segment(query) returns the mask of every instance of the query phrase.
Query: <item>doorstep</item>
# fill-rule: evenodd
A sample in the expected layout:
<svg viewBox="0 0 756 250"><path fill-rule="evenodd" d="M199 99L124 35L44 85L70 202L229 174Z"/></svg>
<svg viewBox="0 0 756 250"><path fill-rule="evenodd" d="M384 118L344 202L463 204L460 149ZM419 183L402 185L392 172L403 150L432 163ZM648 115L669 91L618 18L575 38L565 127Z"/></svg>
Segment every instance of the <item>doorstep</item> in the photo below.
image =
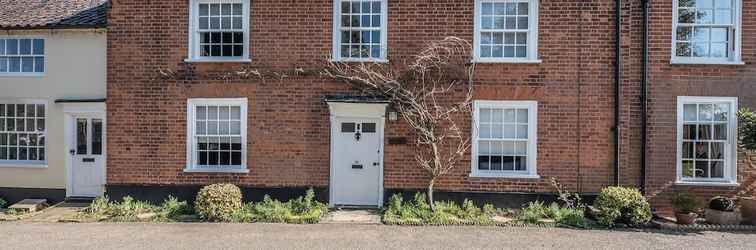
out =
<svg viewBox="0 0 756 250"><path fill-rule="evenodd" d="M341 224L381 224L381 220L380 211L376 209L363 209L341 208L337 208L332 210L331 210L324 220L320 223Z"/></svg>
<svg viewBox="0 0 756 250"><path fill-rule="evenodd" d="M81 202L72 202L66 201L53 206L46 209L40 213L28 218L22 221L35 222L65 222L70 221L76 218L79 212L89 206L89 203Z"/></svg>

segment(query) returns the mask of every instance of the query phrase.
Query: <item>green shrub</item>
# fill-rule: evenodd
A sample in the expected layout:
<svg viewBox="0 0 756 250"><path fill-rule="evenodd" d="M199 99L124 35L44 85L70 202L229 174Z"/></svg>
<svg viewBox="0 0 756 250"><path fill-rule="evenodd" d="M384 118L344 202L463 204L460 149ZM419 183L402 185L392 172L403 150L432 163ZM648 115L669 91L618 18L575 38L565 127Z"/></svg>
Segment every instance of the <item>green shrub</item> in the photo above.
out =
<svg viewBox="0 0 756 250"><path fill-rule="evenodd" d="M739 121L739 129L741 142L742 147L747 150L756 150L756 113L746 108L738 110L737 114Z"/></svg>
<svg viewBox="0 0 756 250"><path fill-rule="evenodd" d="M618 222L623 222L632 225L639 225L649 222L652 216L649 204L640 192L636 188L622 187L609 187L602 189L593 206L598 210L596 214L599 223L606 226L612 226Z"/></svg>
<svg viewBox="0 0 756 250"><path fill-rule="evenodd" d="M700 208L701 204L699 200L693 195L689 193L675 193L671 200L672 206L675 212L686 213L690 213L694 212Z"/></svg>
<svg viewBox="0 0 756 250"><path fill-rule="evenodd" d="M328 211L328 206L315 200L315 194L313 189L309 189L306 193L304 197L300 197L284 202L272 199L267 194L261 202L249 205L249 215L242 212L234 217L241 221L252 220L261 222L282 223L295 223L299 224L310 223L317 223Z"/></svg>
<svg viewBox="0 0 756 250"><path fill-rule="evenodd" d="M433 224L437 225L460 224L489 224L493 223L492 217L497 213L492 204L486 204L482 208L475 205L472 201L467 199L462 202L461 206L453 202L445 201L438 201L434 203L435 211L431 209L424 193L416 193L413 200L405 202L400 194L395 194L390 197L387 206L383 212L383 221L389 224Z"/></svg>
<svg viewBox="0 0 756 250"><path fill-rule="evenodd" d="M581 208L562 207L556 203L552 203L547 206L541 201L535 201L527 204L521 211L518 217L518 220L529 224L537 224L542 223L542 220L552 220L556 223L566 225L577 227L586 227L587 223L584 214L584 210Z"/></svg>
<svg viewBox="0 0 756 250"><path fill-rule="evenodd" d="M7 204L7 201L2 198L0 198L0 208L4 208Z"/></svg>
<svg viewBox="0 0 756 250"><path fill-rule="evenodd" d="M198 192L194 206L195 210L202 219L209 221L218 221L227 222L232 220L232 214L242 208L242 197L241 190L236 186L232 184L213 184L204 187Z"/></svg>
<svg viewBox="0 0 756 250"><path fill-rule="evenodd" d="M160 213L161 217L168 218L174 218L180 215L185 215L194 213L193 212L187 201L179 201L176 197L170 196L163 202L160 208Z"/></svg>

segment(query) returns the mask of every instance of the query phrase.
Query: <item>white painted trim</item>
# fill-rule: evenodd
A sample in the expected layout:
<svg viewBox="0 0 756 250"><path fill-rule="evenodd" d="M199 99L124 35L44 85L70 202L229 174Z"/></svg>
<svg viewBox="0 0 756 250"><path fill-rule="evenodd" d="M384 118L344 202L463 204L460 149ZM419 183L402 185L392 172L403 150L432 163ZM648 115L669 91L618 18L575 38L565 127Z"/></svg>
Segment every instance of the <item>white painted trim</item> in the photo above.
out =
<svg viewBox="0 0 756 250"><path fill-rule="evenodd" d="M75 117L94 117L102 119L103 125L103 142L102 157L104 162L100 177L103 184L102 191L104 193L107 182L107 155L108 157L107 146L107 115L105 103L63 103L64 119L64 141L65 147L64 147L66 175L66 197L77 196L74 192L73 177L74 173L73 166L74 158L69 152L76 148L74 139L76 135Z"/></svg>
<svg viewBox="0 0 756 250"><path fill-rule="evenodd" d="M737 186L737 153L738 121L736 116L738 101L738 97L715 97L693 96L677 96L677 116L676 129L677 133L676 140L676 185L683 185L718 186ZM728 103L730 107L728 121L728 135L725 155L724 178L710 179L683 178L682 173L682 151L684 112L684 104L691 104L693 103Z"/></svg>
<svg viewBox="0 0 756 250"><path fill-rule="evenodd" d="M385 168L384 164L385 118L385 113L388 103L354 103L328 102L330 113L330 120L331 126L330 135L330 156L329 179L332 183L335 178L335 171L334 167L336 163L336 156L334 148L336 144L335 138L335 134L339 133L338 119L342 118L359 118L378 119L379 123L377 127L380 139L379 154L380 169L379 172L378 203L378 207L382 207L384 203L384 172ZM336 206L335 200L333 184L329 183L329 206L332 207Z"/></svg>
<svg viewBox="0 0 756 250"><path fill-rule="evenodd" d="M499 178L532 179L536 179L541 177L537 174L537 152L538 142L537 138L538 122L538 101L504 101L482 100L475 100L473 103L472 132L471 159L471 170L470 177ZM528 140L527 144L528 151L527 155L528 159L528 167L526 172L518 171L484 171L478 170L478 148L479 136L478 129L479 125L478 123L479 113L481 108L515 108L528 109Z"/></svg>
<svg viewBox="0 0 756 250"><path fill-rule="evenodd" d="M250 50L251 48L250 35L251 9L250 0L189 0L189 10L188 39L189 43L188 50L188 57L183 61L188 62L251 62ZM242 3L242 13L243 17L242 22L242 28L244 35L244 44L243 55L240 57L202 57L200 56L198 28L197 27L199 20L199 3Z"/></svg>
<svg viewBox="0 0 756 250"><path fill-rule="evenodd" d="M364 62L385 63L389 62L387 58L388 52L388 0L379 0L382 2L381 7L381 25L380 29L381 35L381 54L380 58L348 58L342 57L340 48L341 42L341 3L345 0L333 0L332 43L332 56L331 61L336 62Z"/></svg>
<svg viewBox="0 0 756 250"><path fill-rule="evenodd" d="M37 169L41 169L48 168L48 164L25 163L0 163L0 168L22 168Z"/></svg>
<svg viewBox="0 0 756 250"><path fill-rule="evenodd" d="M475 0L474 7L474 28L472 57L474 62L479 63L513 63L534 64L541 63L538 53L539 21L539 0L484 0L487 2L529 2L528 24L529 30L528 29L527 56L524 58L484 58L480 57L480 38L481 28L482 0Z"/></svg>
<svg viewBox="0 0 756 250"><path fill-rule="evenodd" d="M734 51L730 50L732 54L729 58L696 57L679 57L676 55L677 33L679 13L678 9L679 5L679 0L672 0L672 24L670 64L690 64L713 65L745 65L741 58L742 44L742 0L732 0L733 7L734 29L734 36L733 43L729 45L735 49Z"/></svg>
<svg viewBox="0 0 756 250"><path fill-rule="evenodd" d="M247 147L248 135L247 131L248 109L248 98L189 98L187 101L187 113L186 160L186 164L184 172L193 173L249 173L247 162L248 154ZM198 105L223 105L240 106L240 125L242 153L241 166L235 169L211 169L195 165L194 149L194 136L195 118L194 120L195 108Z"/></svg>
<svg viewBox="0 0 756 250"><path fill-rule="evenodd" d="M35 34L33 35L4 35L0 36L0 39L39 39L43 40L44 51L42 55L43 59L43 72L0 72L0 77L42 77L46 76L49 64L47 56L47 47L48 49L47 39L43 36ZM26 57L37 57L40 55L29 55ZM1 55L12 57L18 55ZM6 52L7 50L7 43L6 45ZM20 51L20 44L19 49Z"/></svg>

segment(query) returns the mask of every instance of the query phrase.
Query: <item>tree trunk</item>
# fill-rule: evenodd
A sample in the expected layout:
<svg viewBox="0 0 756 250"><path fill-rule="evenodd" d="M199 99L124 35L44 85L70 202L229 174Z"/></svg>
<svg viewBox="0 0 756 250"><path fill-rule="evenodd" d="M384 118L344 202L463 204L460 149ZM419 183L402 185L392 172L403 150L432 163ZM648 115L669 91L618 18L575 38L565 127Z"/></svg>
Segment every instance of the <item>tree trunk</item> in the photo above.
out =
<svg viewBox="0 0 756 250"><path fill-rule="evenodd" d="M435 183L435 177L432 177L429 182L428 187L427 193L428 197L428 202L432 211L435 211L434 200L433 192L433 188Z"/></svg>

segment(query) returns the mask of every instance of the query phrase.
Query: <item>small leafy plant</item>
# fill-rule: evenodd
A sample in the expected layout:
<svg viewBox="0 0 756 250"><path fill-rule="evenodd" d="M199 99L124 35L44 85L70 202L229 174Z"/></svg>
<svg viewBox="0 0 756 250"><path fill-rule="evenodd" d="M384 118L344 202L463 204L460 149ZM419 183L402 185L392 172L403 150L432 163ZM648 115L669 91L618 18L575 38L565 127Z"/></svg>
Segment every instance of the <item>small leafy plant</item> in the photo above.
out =
<svg viewBox="0 0 756 250"><path fill-rule="evenodd" d="M693 195L689 193L676 193L671 200L672 206L675 212L682 213L692 213L697 211L701 206L701 202Z"/></svg>
<svg viewBox="0 0 756 250"><path fill-rule="evenodd" d="M492 204L486 204L481 207L476 206L471 200L465 200L459 205L453 202L445 201L437 201L434 206L435 210L431 208L424 193L416 193L413 200L405 202L400 194L395 194L389 199L387 208L383 212L383 221L388 224L413 224L418 225L422 224L439 225L464 224L470 224L485 225L494 223L493 218L497 212Z"/></svg>
<svg viewBox="0 0 756 250"><path fill-rule="evenodd" d="M96 220L117 221L124 222L149 220L154 221L174 221L177 216L193 213L191 209L186 201L180 201L174 197L170 196L159 207L143 201L138 201L129 196L124 197L121 202L109 201L107 196L95 198L89 206L80 213L79 217L98 219ZM150 215L142 218L139 216Z"/></svg>
<svg viewBox="0 0 756 250"><path fill-rule="evenodd" d="M272 199L267 194L261 202L248 204L243 207L241 212L234 216L240 222L250 221L280 223L294 223L299 224L314 223L318 223L324 215L328 213L328 208L326 204L319 202L315 200L315 194L313 189L308 189L304 197L300 197L284 202Z"/></svg>
<svg viewBox="0 0 756 250"><path fill-rule="evenodd" d="M577 208L571 208L566 206L562 207L556 203L552 203L547 206L541 201L535 201L527 204L520 212L518 219L520 221L529 224L542 224L544 220L552 220L558 224L584 228L588 226L585 217L583 209Z"/></svg>
<svg viewBox="0 0 756 250"><path fill-rule="evenodd" d="M628 187L607 187L602 189L593 206L598 210L596 214L599 223L605 226L613 226L618 222L622 222L631 225L638 225L648 223L652 217L650 205L642 194L637 189Z"/></svg>
<svg viewBox="0 0 756 250"><path fill-rule="evenodd" d="M0 198L0 208L4 208L7 204L7 201L2 198Z"/></svg>

